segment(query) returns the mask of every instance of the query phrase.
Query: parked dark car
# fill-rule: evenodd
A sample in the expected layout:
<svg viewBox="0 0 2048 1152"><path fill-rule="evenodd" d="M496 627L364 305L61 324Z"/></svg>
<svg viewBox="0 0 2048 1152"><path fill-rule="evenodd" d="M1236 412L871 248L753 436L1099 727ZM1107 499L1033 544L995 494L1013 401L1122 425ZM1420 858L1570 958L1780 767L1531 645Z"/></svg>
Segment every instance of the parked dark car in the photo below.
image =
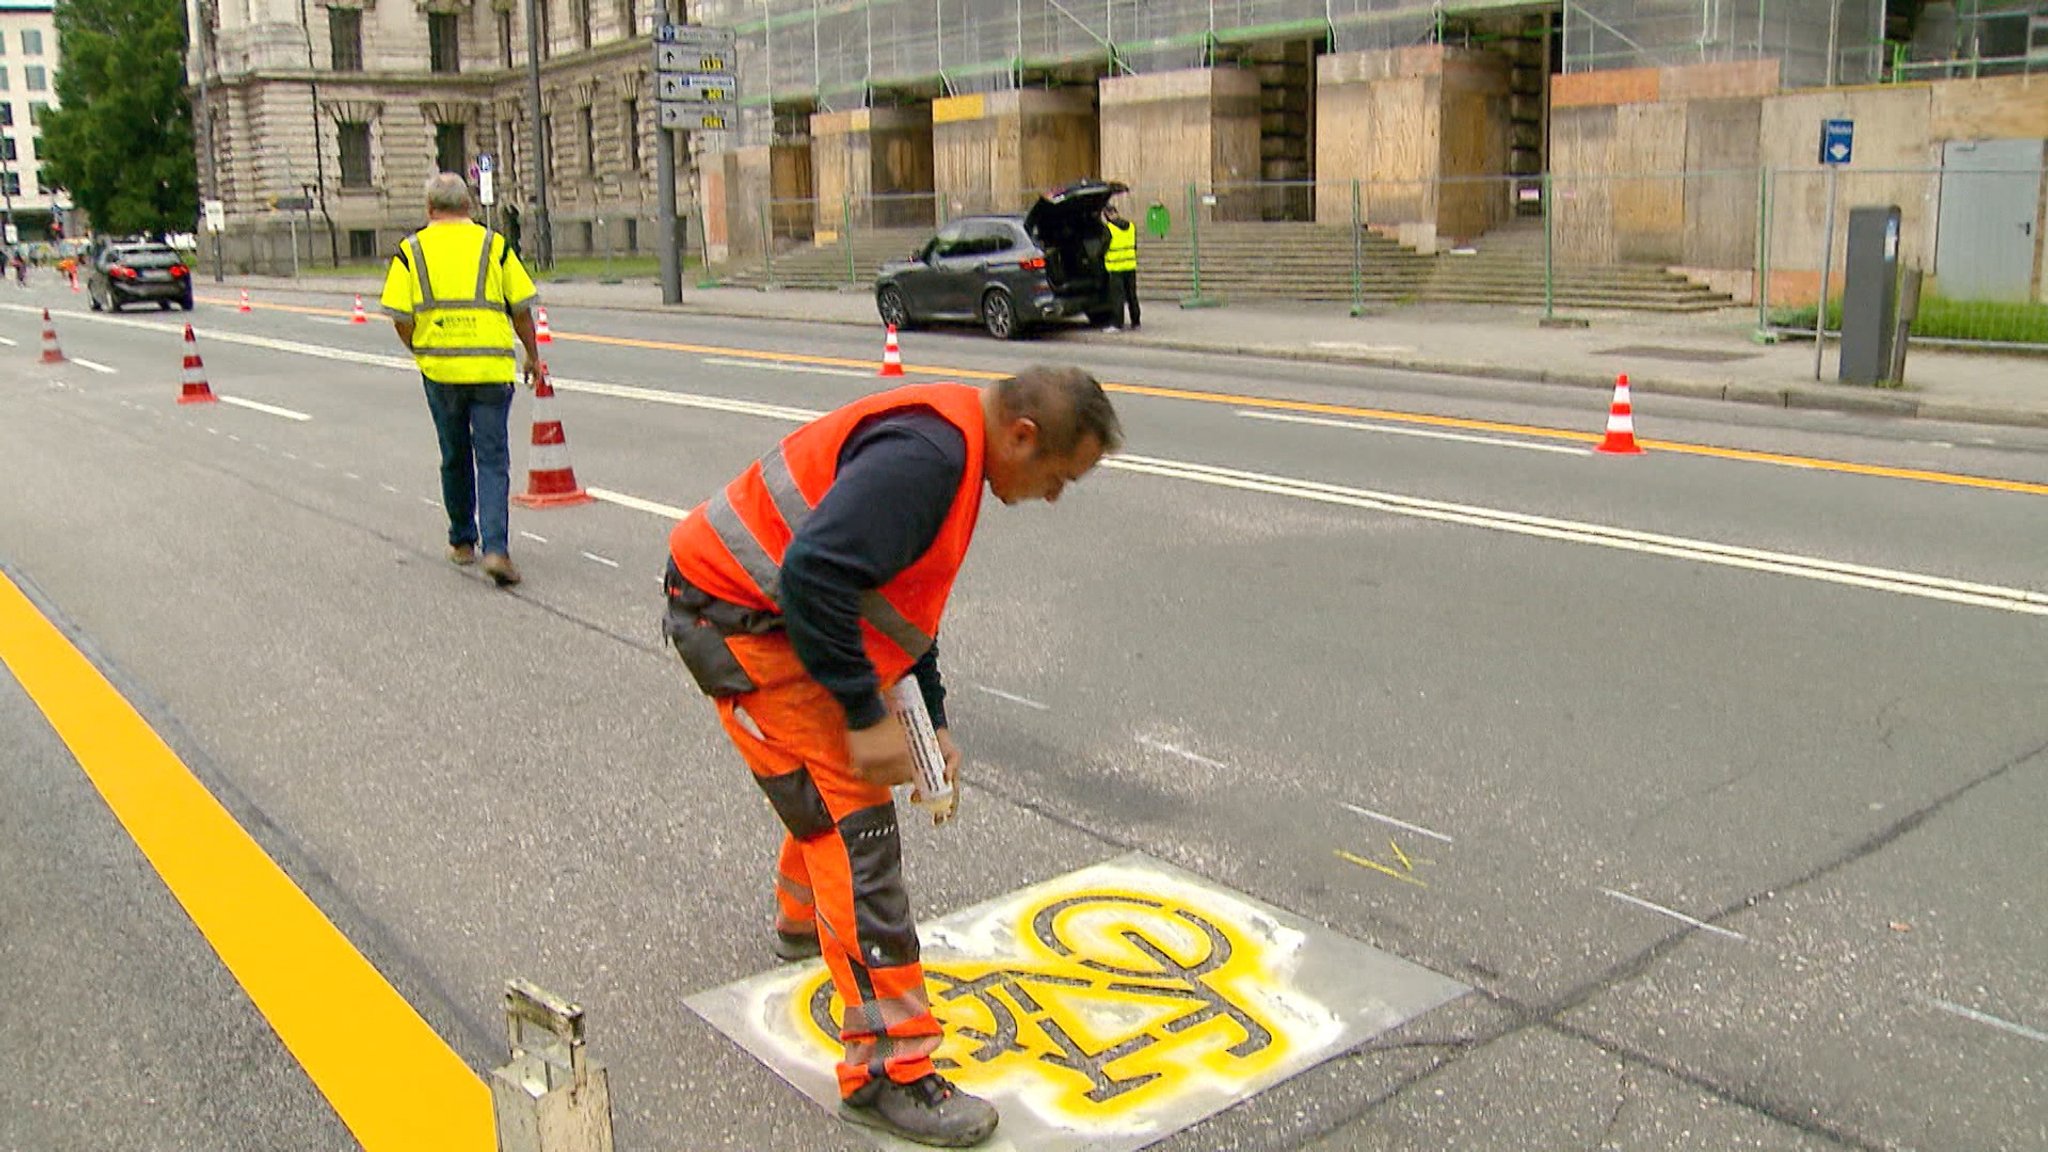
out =
<svg viewBox="0 0 2048 1152"><path fill-rule="evenodd" d="M153 302L166 311L174 304L190 312L194 303L190 270L184 259L174 248L160 243L109 244L89 264L86 288L90 307L95 311L106 310L118 312L126 303Z"/></svg>
<svg viewBox="0 0 2048 1152"><path fill-rule="evenodd" d="M876 280L876 303L882 319L902 330L937 321L977 322L995 338L1008 340L1036 327L1083 315L1099 327L1112 319L1108 278L1102 265L1108 237L1100 213L1109 200L1127 189L1122 184L1088 181L1043 195L1024 216L975 216L952 221L938 231L911 259L884 264Z"/></svg>

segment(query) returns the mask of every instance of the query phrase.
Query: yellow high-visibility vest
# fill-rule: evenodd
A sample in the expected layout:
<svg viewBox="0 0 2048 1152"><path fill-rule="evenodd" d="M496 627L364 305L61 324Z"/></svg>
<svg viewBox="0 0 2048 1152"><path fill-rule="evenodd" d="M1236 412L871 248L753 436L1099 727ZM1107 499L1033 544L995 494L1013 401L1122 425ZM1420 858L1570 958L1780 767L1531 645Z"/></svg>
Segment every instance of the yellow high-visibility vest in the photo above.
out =
<svg viewBox="0 0 2048 1152"><path fill-rule="evenodd" d="M1104 269L1110 272L1136 271L1138 265L1135 241L1135 226L1129 222L1119 225L1113 222L1105 222L1110 232L1110 242L1104 258Z"/></svg>
<svg viewBox="0 0 2048 1152"><path fill-rule="evenodd" d="M532 282L501 236L472 222L430 224L404 241L389 273L381 303L388 314L414 322L412 349L425 378L443 384L504 384L516 381L518 340L510 315L529 306L536 295Z"/></svg>

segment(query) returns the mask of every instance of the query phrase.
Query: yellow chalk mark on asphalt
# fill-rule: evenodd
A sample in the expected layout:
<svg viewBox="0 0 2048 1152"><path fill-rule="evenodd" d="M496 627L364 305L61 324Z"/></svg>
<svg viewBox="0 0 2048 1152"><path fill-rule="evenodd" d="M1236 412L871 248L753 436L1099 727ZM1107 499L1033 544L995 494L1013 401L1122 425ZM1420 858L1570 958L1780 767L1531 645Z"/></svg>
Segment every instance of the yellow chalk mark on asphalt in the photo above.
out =
<svg viewBox="0 0 2048 1152"><path fill-rule="evenodd" d="M1375 861L1343 850L1335 850L1335 856L1361 867L1369 869L1403 882L1426 888L1427 884L1418 878Z"/></svg>
<svg viewBox="0 0 2048 1152"><path fill-rule="evenodd" d="M11 670L180 904L366 1152L490 1152L497 1147L490 1097L484 1084L238 824L131 705L4 574L0 574L0 660Z"/></svg>
<svg viewBox="0 0 2048 1152"><path fill-rule="evenodd" d="M1356 406L1180 388L1104 382L1106 392L1197 403L1378 420L1404 424L1593 444L1600 442L1602 433ZM1648 452L1660 452L1846 474L2048 497L2048 484L1739 449L1638 437L1638 444ZM772 362L838 367L876 368L880 360L855 359L646 339L570 333L552 329L554 340ZM959 380L997 380L1010 373L959 368L904 366L907 375ZM350 311L287 305L255 304L255 308L316 315L349 316ZM209 303L232 304L224 299L204 298ZM1374 369L1370 363L1350 366Z"/></svg>
<svg viewBox="0 0 2048 1152"><path fill-rule="evenodd" d="M1414 871L1414 865L1406 854L1401 850L1396 842L1390 840L1389 845L1404 869L1410 872Z"/></svg>

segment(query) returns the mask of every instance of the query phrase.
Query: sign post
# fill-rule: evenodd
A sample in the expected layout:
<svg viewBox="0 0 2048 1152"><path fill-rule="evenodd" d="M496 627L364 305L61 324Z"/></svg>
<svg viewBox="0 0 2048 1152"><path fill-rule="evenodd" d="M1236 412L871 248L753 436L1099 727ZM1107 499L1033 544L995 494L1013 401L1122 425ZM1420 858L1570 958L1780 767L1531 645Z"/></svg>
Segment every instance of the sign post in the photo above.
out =
<svg viewBox="0 0 2048 1152"><path fill-rule="evenodd" d="M1822 380L1827 307L1830 288L1832 257L1836 223L1837 180L1840 168L1849 164L1853 156L1853 120L1832 118L1823 120L1819 159L1827 173L1824 242L1821 255L1818 299L1816 313L1814 379Z"/></svg>
<svg viewBox="0 0 2048 1152"><path fill-rule="evenodd" d="M683 245L677 210L675 131L726 131L737 108L738 91L734 54L736 36L730 29L670 24L658 28L654 44L658 197L657 241L660 260L663 304L680 303Z"/></svg>

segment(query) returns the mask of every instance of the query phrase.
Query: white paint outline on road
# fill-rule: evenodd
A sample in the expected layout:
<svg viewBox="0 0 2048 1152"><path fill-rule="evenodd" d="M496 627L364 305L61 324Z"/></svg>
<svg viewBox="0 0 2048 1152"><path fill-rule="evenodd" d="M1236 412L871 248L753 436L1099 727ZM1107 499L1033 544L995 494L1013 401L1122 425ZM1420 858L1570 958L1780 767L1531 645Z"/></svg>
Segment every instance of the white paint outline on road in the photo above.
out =
<svg viewBox="0 0 2048 1152"><path fill-rule="evenodd" d="M585 491L597 500L675 520L681 520L689 514L689 510L601 488L586 487Z"/></svg>
<svg viewBox="0 0 2048 1152"><path fill-rule="evenodd" d="M313 417L309 414L290 409L229 395L216 393L216 397L220 402L263 413L300 422L312 421Z"/></svg>
<svg viewBox="0 0 2048 1152"><path fill-rule="evenodd" d="M875 378L876 374L872 372L825 366L717 357L705 357L700 362L709 365L746 368L758 370L800 373L846 377L866 380Z"/></svg>
<svg viewBox="0 0 2048 1152"><path fill-rule="evenodd" d="M1340 802L1340 806L1356 814L1448 844L1454 844L1453 837L1380 813L1346 802Z"/></svg>
<svg viewBox="0 0 2048 1152"><path fill-rule="evenodd" d="M523 530L518 533L523 538L541 544L547 544L548 540L544 537Z"/></svg>
<svg viewBox="0 0 2048 1152"><path fill-rule="evenodd" d="M2048 1044L2048 1034L1989 1014L1941 999L1929 997L1926 1002L1936 1008L1962 1018L1986 1025L2035 1042Z"/></svg>
<svg viewBox="0 0 2048 1152"><path fill-rule="evenodd" d="M621 568L620 563L607 557L587 551L582 551L581 555L587 559L605 566L615 569Z"/></svg>
<svg viewBox="0 0 2048 1152"><path fill-rule="evenodd" d="M1199 754L1153 738L1152 737L1136 737L1137 743L1148 748L1182 757L1190 761L1221 770L1232 770L1231 765L1203 756Z"/></svg>
<svg viewBox="0 0 2048 1152"><path fill-rule="evenodd" d="M1034 709L1044 711L1050 711L1050 706L1022 696L1007 692L985 685L976 683L972 686L977 690L991 696L1013 702Z"/></svg>
<svg viewBox="0 0 2048 1152"><path fill-rule="evenodd" d="M88 369L104 374L118 374L118 369L90 360L81 357L71 356L70 361Z"/></svg>
<svg viewBox="0 0 2048 1152"><path fill-rule="evenodd" d="M1423 499L1254 472L1131 455L1103 461L1106 468L1360 508L1530 536L1809 579L1954 603L2048 617L2048 592L1984 584L1554 518ZM816 410L653 389L556 378L556 389L802 423L823 414ZM416 364L407 359L229 332L216 332L213 339L355 364L416 372ZM67 317L181 335L183 326L69 311ZM688 511L612 491L598 499L679 519ZM0 304L0 308L34 314L41 310L24 305Z"/></svg>
<svg viewBox="0 0 2048 1152"><path fill-rule="evenodd" d="M1740 941L1748 940L1741 933L1717 926L1665 907L1615 890L1603 888L1602 892L1618 900L1652 911L1714 934Z"/></svg>
<svg viewBox="0 0 2048 1152"><path fill-rule="evenodd" d="M1241 417L1359 431L1507 447L1584 457L1592 454L1589 448L1521 441L1497 437L1299 415L1239 409L1234 413Z"/></svg>
<svg viewBox="0 0 2048 1152"><path fill-rule="evenodd" d="M9 347L18 347L19 345L17 341L11 338L0 336L0 344Z"/></svg>

